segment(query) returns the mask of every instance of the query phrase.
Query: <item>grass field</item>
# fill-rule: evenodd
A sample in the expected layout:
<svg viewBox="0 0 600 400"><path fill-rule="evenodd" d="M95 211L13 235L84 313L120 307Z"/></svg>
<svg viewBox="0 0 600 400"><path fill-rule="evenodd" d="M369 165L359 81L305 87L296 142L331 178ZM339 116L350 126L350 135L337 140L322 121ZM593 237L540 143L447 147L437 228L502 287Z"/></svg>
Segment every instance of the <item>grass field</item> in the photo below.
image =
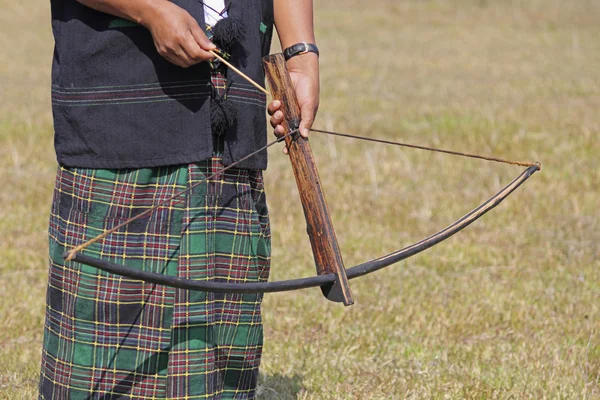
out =
<svg viewBox="0 0 600 400"><path fill-rule="evenodd" d="M264 305L266 338L260 387L261 399L448 399L600 399L600 116L600 3L596 0L331 0L316 2L316 21L322 68L322 102L316 127L515 159L542 161L544 168L499 207L460 234L426 252L386 270L352 282L357 304L349 308L324 301L318 289L266 296ZM46 227L55 167L49 99L49 69L52 50L48 3L0 1L0 292L0 399L30 399L35 398L43 328L46 269ZM483 201L518 174L521 168L314 135L312 141L347 266L390 252L443 228ZM277 150L272 151L267 175L273 230L273 280L311 275L315 271L289 161Z"/></svg>

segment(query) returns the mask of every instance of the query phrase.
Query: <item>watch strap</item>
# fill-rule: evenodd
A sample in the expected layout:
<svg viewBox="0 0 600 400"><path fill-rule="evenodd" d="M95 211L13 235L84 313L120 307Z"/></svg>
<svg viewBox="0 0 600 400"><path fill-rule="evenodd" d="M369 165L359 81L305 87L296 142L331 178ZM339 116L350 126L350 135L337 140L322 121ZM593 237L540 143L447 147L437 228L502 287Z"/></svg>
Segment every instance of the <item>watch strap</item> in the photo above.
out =
<svg viewBox="0 0 600 400"><path fill-rule="evenodd" d="M317 45L310 43L302 42L293 45L287 48L283 52L286 61L297 55L305 54L309 52L313 52L319 56L319 51Z"/></svg>

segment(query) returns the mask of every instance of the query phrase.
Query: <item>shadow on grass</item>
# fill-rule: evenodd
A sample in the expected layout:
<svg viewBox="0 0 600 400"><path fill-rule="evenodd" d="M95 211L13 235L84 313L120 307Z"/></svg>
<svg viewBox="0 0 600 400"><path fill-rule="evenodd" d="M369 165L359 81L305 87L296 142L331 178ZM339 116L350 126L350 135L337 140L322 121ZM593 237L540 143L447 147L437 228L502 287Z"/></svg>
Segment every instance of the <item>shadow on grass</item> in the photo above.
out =
<svg viewBox="0 0 600 400"><path fill-rule="evenodd" d="M257 389L257 400L285 400L296 399L298 395L303 389L302 384L303 376L296 374L290 377L278 374L276 375L272 375L260 374Z"/></svg>

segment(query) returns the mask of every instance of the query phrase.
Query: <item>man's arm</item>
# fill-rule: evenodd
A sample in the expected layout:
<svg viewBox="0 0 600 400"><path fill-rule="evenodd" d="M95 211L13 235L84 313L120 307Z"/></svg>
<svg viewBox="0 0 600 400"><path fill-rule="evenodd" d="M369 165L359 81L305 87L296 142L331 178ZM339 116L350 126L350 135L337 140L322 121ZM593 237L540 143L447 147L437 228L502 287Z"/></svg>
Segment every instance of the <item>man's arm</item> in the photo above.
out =
<svg viewBox="0 0 600 400"><path fill-rule="evenodd" d="M293 57L287 61L287 67L294 85L296 94L301 110L301 117L300 132L304 137L308 137L309 130L315 118L319 103L319 67L318 56L312 52ZM274 9L275 23L282 48L284 49L300 42L315 43L313 20L313 0L274 0ZM283 119L283 113L279 109L281 105L277 100L269 104L268 111L271 116L270 123L275 129L276 134L281 135L285 134L284 127L280 125Z"/></svg>
<svg viewBox="0 0 600 400"><path fill-rule="evenodd" d="M174 64L185 68L206 60L210 60L214 56L207 51L217 48L210 42L194 18L185 10L167 0L76 0L93 9L133 21L146 27L151 33L158 53Z"/></svg>

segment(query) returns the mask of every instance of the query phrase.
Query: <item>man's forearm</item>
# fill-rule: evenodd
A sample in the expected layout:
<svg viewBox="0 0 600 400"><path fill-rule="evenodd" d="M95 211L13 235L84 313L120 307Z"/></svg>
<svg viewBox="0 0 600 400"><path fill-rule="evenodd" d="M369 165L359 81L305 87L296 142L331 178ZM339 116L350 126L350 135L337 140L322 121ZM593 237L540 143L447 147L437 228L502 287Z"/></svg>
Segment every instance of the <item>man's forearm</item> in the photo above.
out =
<svg viewBox="0 0 600 400"><path fill-rule="evenodd" d="M299 42L315 43L313 20L313 0L274 0L274 11L275 23L282 48L283 49Z"/></svg>

